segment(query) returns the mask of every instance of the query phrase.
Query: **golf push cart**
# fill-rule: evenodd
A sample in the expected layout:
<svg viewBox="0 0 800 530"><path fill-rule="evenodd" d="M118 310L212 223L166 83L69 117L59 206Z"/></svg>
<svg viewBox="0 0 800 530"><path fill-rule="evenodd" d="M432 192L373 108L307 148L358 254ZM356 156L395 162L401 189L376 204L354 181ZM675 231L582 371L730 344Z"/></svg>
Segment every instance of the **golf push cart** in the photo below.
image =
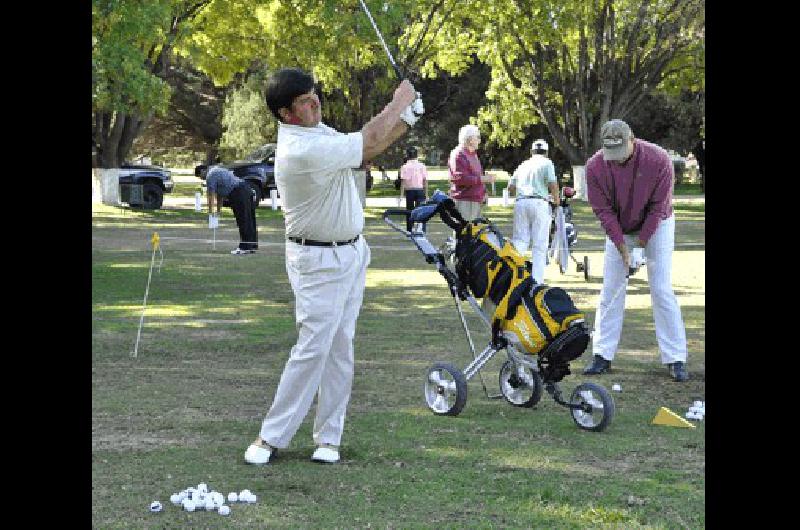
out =
<svg viewBox="0 0 800 530"><path fill-rule="evenodd" d="M467 383L498 351L505 351L507 358L499 372L500 395L489 395L481 374L480 379L488 399L504 398L509 404L519 407L532 407L540 401L544 389L560 405L567 408L576 425L583 430L601 431L608 427L614 415L615 405L612 396L602 385L589 382L580 383L566 400L558 384L569 372L569 361L579 357L586 349L590 335L582 317L563 290L535 283L530 275L530 262L525 262L524 271L528 277L513 290L517 297L524 288L527 305L519 304L515 311L517 316L524 310L529 317L535 306L555 313L572 314L563 319L559 332L548 336L531 351L530 342L515 340L520 334L499 329L495 311L484 311L503 297L499 307L506 303L510 294L497 293L508 286L497 280L490 300L490 285L483 294L483 309L476 300L472 281L465 269L470 266L477 268L474 257L476 247L473 243L480 233L485 240L487 234L500 246L507 250L507 241L486 219L480 218L468 222L463 219L450 198L438 190L429 200L412 211L404 209L386 209L382 217L389 226L409 239L422 254L427 262L435 266L448 285L474 358L462 371L450 363L437 362L428 369L424 384L424 394L427 405L434 414L456 416L462 411L467 399ZM477 354L461 305L466 300L492 333L490 343ZM425 225L437 213L444 222L456 231L458 242L447 241L438 249L428 240ZM492 274L498 270L500 259L495 256L489 267L482 265L484 271L492 267ZM413 224L411 232L404 229L409 216ZM540 317L536 316L535 325L543 328ZM393 218L403 218L399 225Z"/></svg>

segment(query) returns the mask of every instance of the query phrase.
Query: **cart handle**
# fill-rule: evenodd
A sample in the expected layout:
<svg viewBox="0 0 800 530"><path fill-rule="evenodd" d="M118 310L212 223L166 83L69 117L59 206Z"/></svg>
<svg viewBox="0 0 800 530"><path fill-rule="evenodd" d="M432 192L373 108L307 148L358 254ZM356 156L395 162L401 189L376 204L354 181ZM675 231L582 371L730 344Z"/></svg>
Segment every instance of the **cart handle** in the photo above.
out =
<svg viewBox="0 0 800 530"><path fill-rule="evenodd" d="M411 214L411 211L406 209L386 209L383 214L383 219L390 227L408 237L412 236L410 232L399 226L389 217L394 216L404 216L407 222Z"/></svg>

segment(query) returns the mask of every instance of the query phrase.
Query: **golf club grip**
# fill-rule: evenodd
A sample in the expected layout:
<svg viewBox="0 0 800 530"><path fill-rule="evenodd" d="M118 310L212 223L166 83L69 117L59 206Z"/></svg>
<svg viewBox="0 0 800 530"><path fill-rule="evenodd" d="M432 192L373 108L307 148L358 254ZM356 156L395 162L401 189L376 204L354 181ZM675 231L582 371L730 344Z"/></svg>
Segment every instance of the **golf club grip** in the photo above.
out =
<svg viewBox="0 0 800 530"><path fill-rule="evenodd" d="M400 69L397 65L396 63L392 62L392 66L397 76L400 81L406 79L402 74Z"/></svg>

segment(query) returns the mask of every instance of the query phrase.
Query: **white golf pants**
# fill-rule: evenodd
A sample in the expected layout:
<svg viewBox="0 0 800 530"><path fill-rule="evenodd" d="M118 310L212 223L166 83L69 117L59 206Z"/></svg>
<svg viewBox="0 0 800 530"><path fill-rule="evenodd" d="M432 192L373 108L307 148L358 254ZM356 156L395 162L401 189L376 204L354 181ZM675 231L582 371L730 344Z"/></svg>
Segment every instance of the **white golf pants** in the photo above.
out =
<svg viewBox="0 0 800 530"><path fill-rule="evenodd" d="M519 253L524 255L530 246L532 250L532 276L537 283L543 283L549 235L552 220L550 204L543 199L527 198L516 200L514 208L512 243Z"/></svg>
<svg viewBox="0 0 800 530"><path fill-rule="evenodd" d="M657 340L663 364L687 360L687 351L685 330L679 306L671 284L672 255L674 248L675 215L661 221L645 248L646 264ZM607 236L605 246L603 276L603 284L598 308L595 317L595 329L592 347L593 355L598 355L610 361L614 358L618 345L623 324L626 282L626 273L622 259L614 244ZM630 250L638 239L638 235L625 235L625 241Z"/></svg>
<svg viewBox="0 0 800 530"><path fill-rule="evenodd" d="M482 203L473 201L455 200L454 201L456 208L466 221L471 221L481 215Z"/></svg>
<svg viewBox="0 0 800 530"><path fill-rule="evenodd" d="M290 241L286 241L286 268L295 297L298 338L291 351L276 391L273 402L262 424L260 435L269 445L278 448L287 447L309 410L316 394L317 406L312 438L316 444L340 445L346 412L351 392L354 367L353 341L356 323L362 302L367 268L370 261L370 249L362 235L354 244L333 247L303 246Z"/></svg>

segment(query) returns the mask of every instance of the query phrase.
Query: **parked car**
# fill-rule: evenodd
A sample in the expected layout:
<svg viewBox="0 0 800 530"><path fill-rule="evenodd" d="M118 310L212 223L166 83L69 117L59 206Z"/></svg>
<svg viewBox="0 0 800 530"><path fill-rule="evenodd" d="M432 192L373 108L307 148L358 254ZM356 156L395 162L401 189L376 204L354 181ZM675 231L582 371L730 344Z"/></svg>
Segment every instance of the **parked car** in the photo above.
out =
<svg viewBox="0 0 800 530"><path fill-rule="evenodd" d="M144 209L158 209L162 206L164 193L172 193L174 186L171 173L168 169L155 165L124 163L119 167L119 178L120 200L134 207L140 207Z"/></svg>
<svg viewBox="0 0 800 530"><path fill-rule="evenodd" d="M276 144L270 143L263 145L245 157L245 159L225 164L217 164L232 171L238 177L248 182L256 193L257 202L270 195L270 189L276 189L274 173L274 156ZM205 182L208 165L203 164L195 167L195 175Z"/></svg>

